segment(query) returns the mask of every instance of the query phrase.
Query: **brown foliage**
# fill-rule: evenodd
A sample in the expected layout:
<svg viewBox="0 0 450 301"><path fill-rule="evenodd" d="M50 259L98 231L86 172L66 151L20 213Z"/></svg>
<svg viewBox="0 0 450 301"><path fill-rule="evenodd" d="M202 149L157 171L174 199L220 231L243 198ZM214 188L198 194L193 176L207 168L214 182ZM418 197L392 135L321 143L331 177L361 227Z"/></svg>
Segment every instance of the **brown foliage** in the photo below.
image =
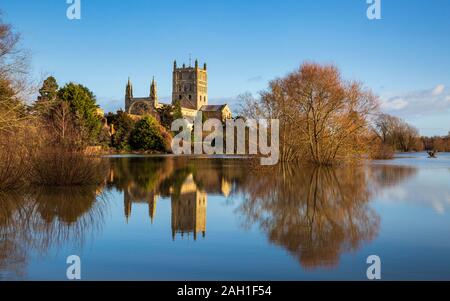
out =
<svg viewBox="0 0 450 301"><path fill-rule="evenodd" d="M40 149L38 154L34 156L31 162L31 182L38 185L57 186L86 185L93 185L101 183L104 180L107 173L107 165L104 160L97 158L92 158L87 156L82 152L63 147L58 147L53 146Z"/></svg>
<svg viewBox="0 0 450 301"><path fill-rule="evenodd" d="M241 113L244 117L280 119L280 157L282 161L306 161L321 165L328 165L359 158L365 150L364 138L368 133L368 122L370 115L377 111L377 97L359 83L343 80L339 71L335 66L310 63L305 63L296 71L283 78L272 81L268 90L261 93L260 99L256 100L248 97Z"/></svg>
<svg viewBox="0 0 450 301"><path fill-rule="evenodd" d="M394 151L410 152L411 151L420 151L423 147L419 137L419 133L417 129L409 124L403 120L397 117L386 114L381 114L377 116L375 123L375 127L374 129L376 134L381 141L382 144L390 146Z"/></svg>
<svg viewBox="0 0 450 301"><path fill-rule="evenodd" d="M17 189L26 184L26 178L28 174L29 150L19 141L19 137L3 136L0 141L0 191Z"/></svg>
<svg viewBox="0 0 450 301"><path fill-rule="evenodd" d="M392 146L385 144L381 141L377 139L371 146L369 152L369 158L375 160L386 160L393 159L395 153Z"/></svg>
<svg viewBox="0 0 450 301"><path fill-rule="evenodd" d="M437 136L433 137L422 137L421 140L423 144L425 150L432 150L440 152L450 152L450 132L448 136L442 137Z"/></svg>
<svg viewBox="0 0 450 301"><path fill-rule="evenodd" d="M379 218L369 205L371 193L364 168L354 166L347 168L309 167L282 164L272 168L271 174L260 175L258 170L258 177L247 177L247 181L244 185L245 201L237 210L244 215L247 225L257 224L265 232L272 243L282 246L306 268L328 267L337 265L342 253L359 249L364 242L370 241L376 237L379 227Z"/></svg>

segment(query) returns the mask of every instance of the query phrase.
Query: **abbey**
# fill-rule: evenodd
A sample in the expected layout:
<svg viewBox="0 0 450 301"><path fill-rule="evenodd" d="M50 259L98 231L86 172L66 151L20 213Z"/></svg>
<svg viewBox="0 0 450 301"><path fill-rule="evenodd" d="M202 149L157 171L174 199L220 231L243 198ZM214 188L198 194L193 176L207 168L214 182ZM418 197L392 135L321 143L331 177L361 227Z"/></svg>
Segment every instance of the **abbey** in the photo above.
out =
<svg viewBox="0 0 450 301"><path fill-rule="evenodd" d="M230 109L227 104L215 105L208 105L208 80L207 67L206 63L200 68L196 59L194 67L183 64L180 68L174 60L173 68L172 91L172 100L171 105L175 105L178 101L180 103L182 114L184 118L193 119L196 115L200 110L206 118L216 118L223 121L232 117ZM158 109L165 105L158 102L157 87L154 78L151 83L149 97L135 98L133 94L133 88L130 78L126 86L125 99L125 111L132 115L142 115L149 114L158 117Z"/></svg>

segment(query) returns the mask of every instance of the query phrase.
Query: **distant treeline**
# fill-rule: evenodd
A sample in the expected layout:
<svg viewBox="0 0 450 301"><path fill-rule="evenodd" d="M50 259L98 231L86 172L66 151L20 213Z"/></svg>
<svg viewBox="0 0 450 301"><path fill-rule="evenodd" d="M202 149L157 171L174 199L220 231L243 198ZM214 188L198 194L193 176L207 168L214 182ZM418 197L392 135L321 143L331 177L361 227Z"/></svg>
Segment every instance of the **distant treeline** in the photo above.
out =
<svg viewBox="0 0 450 301"><path fill-rule="evenodd" d="M376 119L374 129L378 139L384 145L390 147L392 151L402 152L423 151L427 151L450 152L450 133L446 136L438 136L430 137L420 136L417 129L400 118L386 114L380 114Z"/></svg>
<svg viewBox="0 0 450 301"><path fill-rule="evenodd" d="M426 150L435 150L439 152L450 152L450 131L447 136L421 137L421 140L423 145L423 149Z"/></svg>

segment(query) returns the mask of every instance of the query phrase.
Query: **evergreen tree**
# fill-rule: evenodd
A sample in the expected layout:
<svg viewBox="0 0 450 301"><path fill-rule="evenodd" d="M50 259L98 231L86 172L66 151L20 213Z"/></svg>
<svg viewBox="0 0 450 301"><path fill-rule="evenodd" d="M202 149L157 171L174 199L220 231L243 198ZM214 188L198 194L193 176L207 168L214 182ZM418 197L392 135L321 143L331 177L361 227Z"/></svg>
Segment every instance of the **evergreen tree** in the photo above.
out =
<svg viewBox="0 0 450 301"><path fill-rule="evenodd" d="M108 124L114 128L115 132L112 136L111 142L111 146L119 150L129 150L129 140L133 129L135 125L135 121L126 113L122 111L118 111L117 114L111 114L111 113L107 116Z"/></svg>
<svg viewBox="0 0 450 301"><path fill-rule="evenodd" d="M54 107L58 105L58 89L59 87L56 80L52 75L44 81L42 86L39 90L39 94L38 98L33 107L42 116L47 119L51 117L51 112Z"/></svg>
<svg viewBox="0 0 450 301"><path fill-rule="evenodd" d="M38 102L39 101L52 101L56 100L59 86L58 85L56 79L52 76L50 76L44 81L42 86L39 90Z"/></svg>
<svg viewBox="0 0 450 301"><path fill-rule="evenodd" d="M99 108L96 103L96 99L93 93L87 88L82 85L73 83L69 83L58 91L58 101L66 101L69 105L71 111L76 117L80 131L88 144L96 144L102 127L101 120L102 116L97 113Z"/></svg>
<svg viewBox="0 0 450 301"><path fill-rule="evenodd" d="M145 116L143 119L137 122L135 127L131 133L130 141L130 145L132 149L137 150L142 150L149 151L147 150L161 151L165 151L165 145L164 138L162 134L162 128L156 120L156 119L151 116Z"/></svg>

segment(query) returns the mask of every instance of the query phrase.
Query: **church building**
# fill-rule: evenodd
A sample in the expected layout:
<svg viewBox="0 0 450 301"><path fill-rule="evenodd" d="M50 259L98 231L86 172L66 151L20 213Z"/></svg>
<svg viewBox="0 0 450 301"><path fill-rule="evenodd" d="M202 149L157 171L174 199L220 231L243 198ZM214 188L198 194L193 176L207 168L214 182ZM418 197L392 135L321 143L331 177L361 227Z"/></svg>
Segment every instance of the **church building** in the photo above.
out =
<svg viewBox="0 0 450 301"><path fill-rule="evenodd" d="M206 63L200 68L196 59L194 67L183 64L180 68L174 60L173 70L172 89L172 101L171 105L175 105L179 101L183 117L192 120L196 115L198 111L202 112L205 118L216 118L224 121L232 117L230 108L227 104L217 105L208 105L208 80L207 67ZM150 86L150 93L148 97L135 98L133 94L133 87L129 78L126 88L125 99L125 111L132 115L142 115L149 114L158 118L157 109L164 105L158 102L156 81L153 79Z"/></svg>

